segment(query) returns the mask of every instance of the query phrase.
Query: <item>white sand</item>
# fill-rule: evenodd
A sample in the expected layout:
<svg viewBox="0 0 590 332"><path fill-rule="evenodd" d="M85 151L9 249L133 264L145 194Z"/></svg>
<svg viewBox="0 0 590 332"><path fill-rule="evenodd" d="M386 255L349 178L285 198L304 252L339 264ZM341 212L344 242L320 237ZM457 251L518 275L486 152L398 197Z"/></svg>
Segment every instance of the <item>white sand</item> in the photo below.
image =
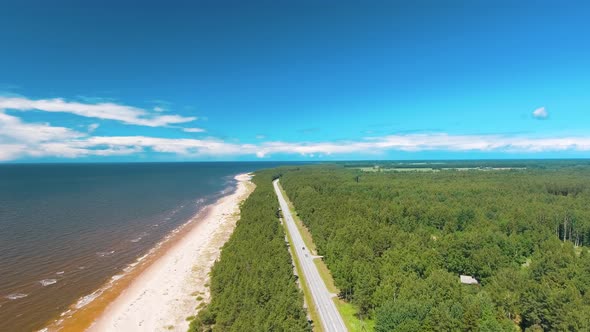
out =
<svg viewBox="0 0 590 332"><path fill-rule="evenodd" d="M207 215L196 223L180 240L134 280L129 287L120 294L95 321L88 331L179 331L186 332L189 324L186 318L195 314L197 305L209 299L209 288L204 286L209 282L209 272L214 262L219 256L221 247L230 236L239 217L239 203L249 195L255 186L249 181L251 177L246 174L237 175L238 184L236 192L219 200L201 212ZM204 299L197 300L198 296Z"/></svg>

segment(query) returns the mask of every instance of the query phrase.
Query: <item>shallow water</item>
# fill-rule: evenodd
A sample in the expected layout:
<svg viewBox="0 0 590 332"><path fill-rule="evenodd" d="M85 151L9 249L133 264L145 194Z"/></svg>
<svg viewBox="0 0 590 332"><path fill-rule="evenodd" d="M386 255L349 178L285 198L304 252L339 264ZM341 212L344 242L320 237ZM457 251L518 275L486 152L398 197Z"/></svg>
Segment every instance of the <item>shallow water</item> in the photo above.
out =
<svg viewBox="0 0 590 332"><path fill-rule="evenodd" d="M98 295L95 291L107 282L116 280L170 232L187 221L201 208L233 188L235 174L278 165L276 163L149 163L143 164L54 164L32 165L0 165L0 331L28 331L42 328L50 320L56 318L71 305L83 306Z"/></svg>

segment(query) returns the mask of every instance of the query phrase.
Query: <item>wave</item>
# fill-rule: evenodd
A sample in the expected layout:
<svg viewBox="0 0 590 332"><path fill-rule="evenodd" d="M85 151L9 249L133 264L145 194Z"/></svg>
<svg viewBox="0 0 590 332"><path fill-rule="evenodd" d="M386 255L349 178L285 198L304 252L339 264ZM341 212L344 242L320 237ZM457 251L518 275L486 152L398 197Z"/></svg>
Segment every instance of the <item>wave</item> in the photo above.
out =
<svg viewBox="0 0 590 332"><path fill-rule="evenodd" d="M142 240L142 238L150 234L146 232L142 232L142 233L138 235L138 237L131 240L129 241L135 243L136 243Z"/></svg>
<svg viewBox="0 0 590 332"><path fill-rule="evenodd" d="M120 275L115 275L111 277L111 282L114 282L122 278L124 276L122 275L118 274Z"/></svg>
<svg viewBox="0 0 590 332"><path fill-rule="evenodd" d="M100 289L96 291L79 299L75 305L75 309L79 309L87 305L93 301L98 297L104 292L104 289Z"/></svg>
<svg viewBox="0 0 590 332"><path fill-rule="evenodd" d="M55 275L63 275L64 273L64 271L59 271L55 273L57 274Z"/></svg>
<svg viewBox="0 0 590 332"><path fill-rule="evenodd" d="M29 294L21 293L14 293L6 296L5 298L11 300L15 300L27 297L28 295Z"/></svg>
<svg viewBox="0 0 590 332"><path fill-rule="evenodd" d="M113 251L97 252L96 254L100 257L107 257L113 255L115 253L114 249Z"/></svg>
<svg viewBox="0 0 590 332"><path fill-rule="evenodd" d="M145 254L136 259L136 263L133 263L129 265L135 266L138 262L140 262L146 258L149 254Z"/></svg>
<svg viewBox="0 0 590 332"><path fill-rule="evenodd" d="M47 286L57 283L57 280L55 279L44 279L38 282L40 283L43 287Z"/></svg>
<svg viewBox="0 0 590 332"><path fill-rule="evenodd" d="M118 280L124 276L124 274L134 269L137 265L151 254L157 247L151 249L148 253L136 259L135 263L128 264L126 268L122 269L125 273L116 275L112 276L109 284L105 285L90 294L84 296L78 299L78 301L72 306L76 309L80 309L92 302L97 298L101 296L105 291L109 289L114 282ZM96 253L100 256L103 257L112 255L116 251L109 251L107 252L102 252ZM73 310L69 310L62 314L63 317L67 313L71 313ZM148 233L142 233L145 237ZM79 269L85 268L83 265Z"/></svg>

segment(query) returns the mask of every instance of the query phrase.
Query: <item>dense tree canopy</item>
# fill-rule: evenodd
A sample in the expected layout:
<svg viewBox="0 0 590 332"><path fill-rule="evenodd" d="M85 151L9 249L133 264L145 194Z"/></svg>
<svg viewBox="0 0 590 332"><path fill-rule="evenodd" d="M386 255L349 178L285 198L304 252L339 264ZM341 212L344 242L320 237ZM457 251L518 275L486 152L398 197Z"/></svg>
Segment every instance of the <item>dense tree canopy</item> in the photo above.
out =
<svg viewBox="0 0 590 332"><path fill-rule="evenodd" d="M253 181L257 187L241 207L241 215L234 232L223 248L220 259L214 266L211 273L211 303L201 310L191 324L190 331L234 331L238 332L249 331L312 331L303 308L303 297L296 284L292 262L285 240L285 234L277 216L278 202L272 187L273 171L258 171Z"/></svg>
<svg viewBox="0 0 590 332"><path fill-rule="evenodd" d="M357 305L361 312L376 318L376 331L494 331L585 331L590 330L590 257L586 245L590 244L590 166L547 167L529 167L517 170L493 169L414 171L370 171L339 165L335 166L306 166L281 170L281 182L298 213L311 232L318 249L331 271L344 299ZM459 274L472 275L480 281L480 285L462 285L459 281Z"/></svg>

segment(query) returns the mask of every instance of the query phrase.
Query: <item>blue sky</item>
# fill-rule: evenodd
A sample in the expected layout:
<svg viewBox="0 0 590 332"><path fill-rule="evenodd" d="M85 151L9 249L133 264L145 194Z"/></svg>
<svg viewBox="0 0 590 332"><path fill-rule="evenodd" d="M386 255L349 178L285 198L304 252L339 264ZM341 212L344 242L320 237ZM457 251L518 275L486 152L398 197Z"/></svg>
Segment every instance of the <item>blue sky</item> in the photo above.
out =
<svg viewBox="0 0 590 332"><path fill-rule="evenodd" d="M412 159L590 157L590 6L587 2L499 1L301 1L107 1L95 2L63 1L26 1L3 4L0 19L0 162L86 161Z"/></svg>

